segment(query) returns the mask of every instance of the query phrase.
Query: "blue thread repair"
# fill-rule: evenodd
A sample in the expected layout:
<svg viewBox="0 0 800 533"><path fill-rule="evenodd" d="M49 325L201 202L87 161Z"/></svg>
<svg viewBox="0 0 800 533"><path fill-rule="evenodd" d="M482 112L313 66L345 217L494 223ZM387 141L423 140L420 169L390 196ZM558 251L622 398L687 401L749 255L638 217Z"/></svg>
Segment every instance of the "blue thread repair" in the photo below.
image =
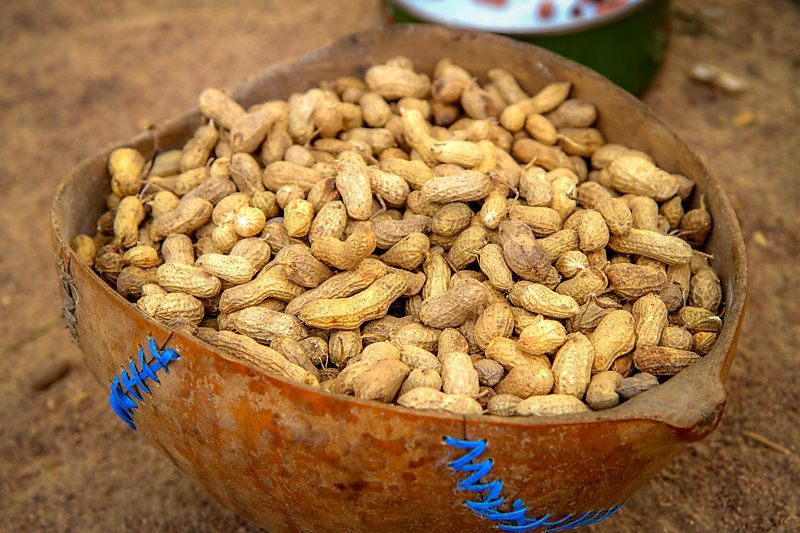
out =
<svg viewBox="0 0 800 533"><path fill-rule="evenodd" d="M503 484L499 479L485 483L481 480L490 473L493 467L492 459L475 462L487 448L487 440L464 440L445 437L445 442L452 447L468 451L461 457L447 464L455 472L470 474L457 484L457 489L479 493L483 499L466 501L464 505L483 518L500 522L497 527L503 531L522 532L544 527L547 533L570 530L597 523L610 517L621 508L622 504L607 510L591 511L578 516L570 514L559 518L549 514L533 519L526 517L528 510L521 499L514 500L511 511L502 512L498 508L506 501L501 495Z"/></svg>
<svg viewBox="0 0 800 533"><path fill-rule="evenodd" d="M149 340L149 351L152 357L150 361L146 362L144 349L140 347L138 353L138 369L136 363L136 359L130 361L129 368L122 370L119 376L114 378L110 387L110 394L109 401L112 409L131 429L136 430L136 426L133 419L134 411L138 406L137 402L143 401L142 393L153 394L144 382L148 379L160 384L156 372L163 369L165 373L169 373L168 364L180 357L179 353L174 348L168 348L160 352L152 336Z"/></svg>

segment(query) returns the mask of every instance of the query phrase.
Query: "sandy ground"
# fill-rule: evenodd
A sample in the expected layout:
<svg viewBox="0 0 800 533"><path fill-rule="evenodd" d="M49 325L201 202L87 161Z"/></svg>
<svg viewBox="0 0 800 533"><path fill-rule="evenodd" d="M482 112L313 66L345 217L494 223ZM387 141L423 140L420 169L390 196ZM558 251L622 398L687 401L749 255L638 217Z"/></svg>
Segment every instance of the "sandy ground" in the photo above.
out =
<svg viewBox="0 0 800 533"><path fill-rule="evenodd" d="M177 472L172 465L111 415L104 393L87 371L59 318L61 306L49 243L48 206L57 182L78 160L114 140L127 138L146 125L191 106L198 92L206 86L223 86L263 66L322 46L339 36L381 23L380 7L373 1L243 2L53 2L36 0L0 3L0 199L0 340L3 368L0 379L0 531L50 530L109 531L145 528L176 531L248 531L257 529L216 504ZM634 496L615 519L594 528L598 531L800 531L800 390L798 381L800 238L798 167L800 89L800 7L789 1L734 2L721 0L679 5L672 44L664 68L644 98L700 152L728 189L742 223L749 251L751 281L749 314L728 386L730 397L722 424L711 437L693 446ZM748 80L749 90L735 98L688 80L686 69L699 60L727 68ZM43 392L31 387L39 371L64 361L72 365L68 375Z"/></svg>

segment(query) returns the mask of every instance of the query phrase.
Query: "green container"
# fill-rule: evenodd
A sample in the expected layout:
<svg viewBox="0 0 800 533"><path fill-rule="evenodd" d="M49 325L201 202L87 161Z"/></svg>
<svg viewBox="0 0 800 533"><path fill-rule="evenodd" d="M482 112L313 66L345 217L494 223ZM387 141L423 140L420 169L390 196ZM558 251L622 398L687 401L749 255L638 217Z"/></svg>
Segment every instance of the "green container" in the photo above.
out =
<svg viewBox="0 0 800 533"><path fill-rule="evenodd" d="M494 18L482 18L478 12L481 8L500 10L496 4L507 4L513 0L491 2L471 0L461 0L463 8L472 10L476 17L465 20L471 13L453 15L453 10L448 11L446 2L434 0L384 0L388 21L395 23L429 22L455 27L500 33L546 48L583 64L602 74L631 93L640 94L654 77L661 63L668 43L669 33L668 23L669 0L645 0L629 3L605 14L547 25L528 23L520 17L498 23L500 14ZM592 6L603 2L585 2L585 5Z"/></svg>

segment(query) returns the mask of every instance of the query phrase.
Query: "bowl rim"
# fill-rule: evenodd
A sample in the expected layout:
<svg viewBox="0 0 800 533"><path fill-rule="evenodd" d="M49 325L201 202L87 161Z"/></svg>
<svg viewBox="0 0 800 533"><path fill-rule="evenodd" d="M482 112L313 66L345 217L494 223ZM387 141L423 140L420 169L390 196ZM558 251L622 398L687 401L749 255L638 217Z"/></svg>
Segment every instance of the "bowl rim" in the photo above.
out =
<svg viewBox="0 0 800 533"><path fill-rule="evenodd" d="M450 421L461 420L466 424L485 424L498 426L545 427L613 422L643 421L666 426L688 440L700 439L716 427L726 400L724 385L743 319L747 295L747 262L743 236L731 202L720 183L693 150L648 106L595 71L540 47L502 36L468 30L451 29L428 24L409 24L374 28L342 37L328 45L301 56L270 65L230 85L224 90L238 101L247 100L246 95L254 81L277 76L308 64L328 58L334 61L337 50L343 47L368 47L371 41L387 36L436 37L454 39L481 39L522 55L534 49L543 60L571 69L597 82L612 85L625 106L634 108L669 133L673 141L687 150L705 172L707 181L705 194L717 201L725 224L731 228L733 257L731 305L725 308L725 320L713 349L698 362L656 387L610 409L575 414L541 417L525 416L501 417L484 413L467 415L433 410L417 410L393 404L385 404L330 392L271 373L230 357L199 338L169 328L144 313L133 303L124 298L89 267L80 261L65 239L59 202L69 186L80 180L83 168L106 158L112 149L150 143L154 145L159 136L198 120L200 116L199 109L195 107L166 120L126 141L112 143L77 163L59 183L51 205L51 229L56 255L68 261L67 269L80 268L116 302L137 314L151 326L150 332L161 331L185 345L194 343L229 363L250 369L261 379L278 381L289 386L324 395L333 401L354 404L360 408L383 410L390 414L414 415ZM680 394L668 394L678 390L686 382L705 391L704 404L682 402ZM707 366L708 373L699 372Z"/></svg>

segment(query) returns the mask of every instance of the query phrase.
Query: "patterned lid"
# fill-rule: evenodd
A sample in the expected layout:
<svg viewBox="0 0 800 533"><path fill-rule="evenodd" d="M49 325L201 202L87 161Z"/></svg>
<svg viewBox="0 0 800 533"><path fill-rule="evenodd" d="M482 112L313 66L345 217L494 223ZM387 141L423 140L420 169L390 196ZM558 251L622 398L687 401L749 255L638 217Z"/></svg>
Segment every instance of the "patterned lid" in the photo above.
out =
<svg viewBox="0 0 800 533"><path fill-rule="evenodd" d="M448 26L511 34L540 34L560 32L610 20L638 5L642 4L647 0L392 0L397 7L410 13L418 18Z"/></svg>

